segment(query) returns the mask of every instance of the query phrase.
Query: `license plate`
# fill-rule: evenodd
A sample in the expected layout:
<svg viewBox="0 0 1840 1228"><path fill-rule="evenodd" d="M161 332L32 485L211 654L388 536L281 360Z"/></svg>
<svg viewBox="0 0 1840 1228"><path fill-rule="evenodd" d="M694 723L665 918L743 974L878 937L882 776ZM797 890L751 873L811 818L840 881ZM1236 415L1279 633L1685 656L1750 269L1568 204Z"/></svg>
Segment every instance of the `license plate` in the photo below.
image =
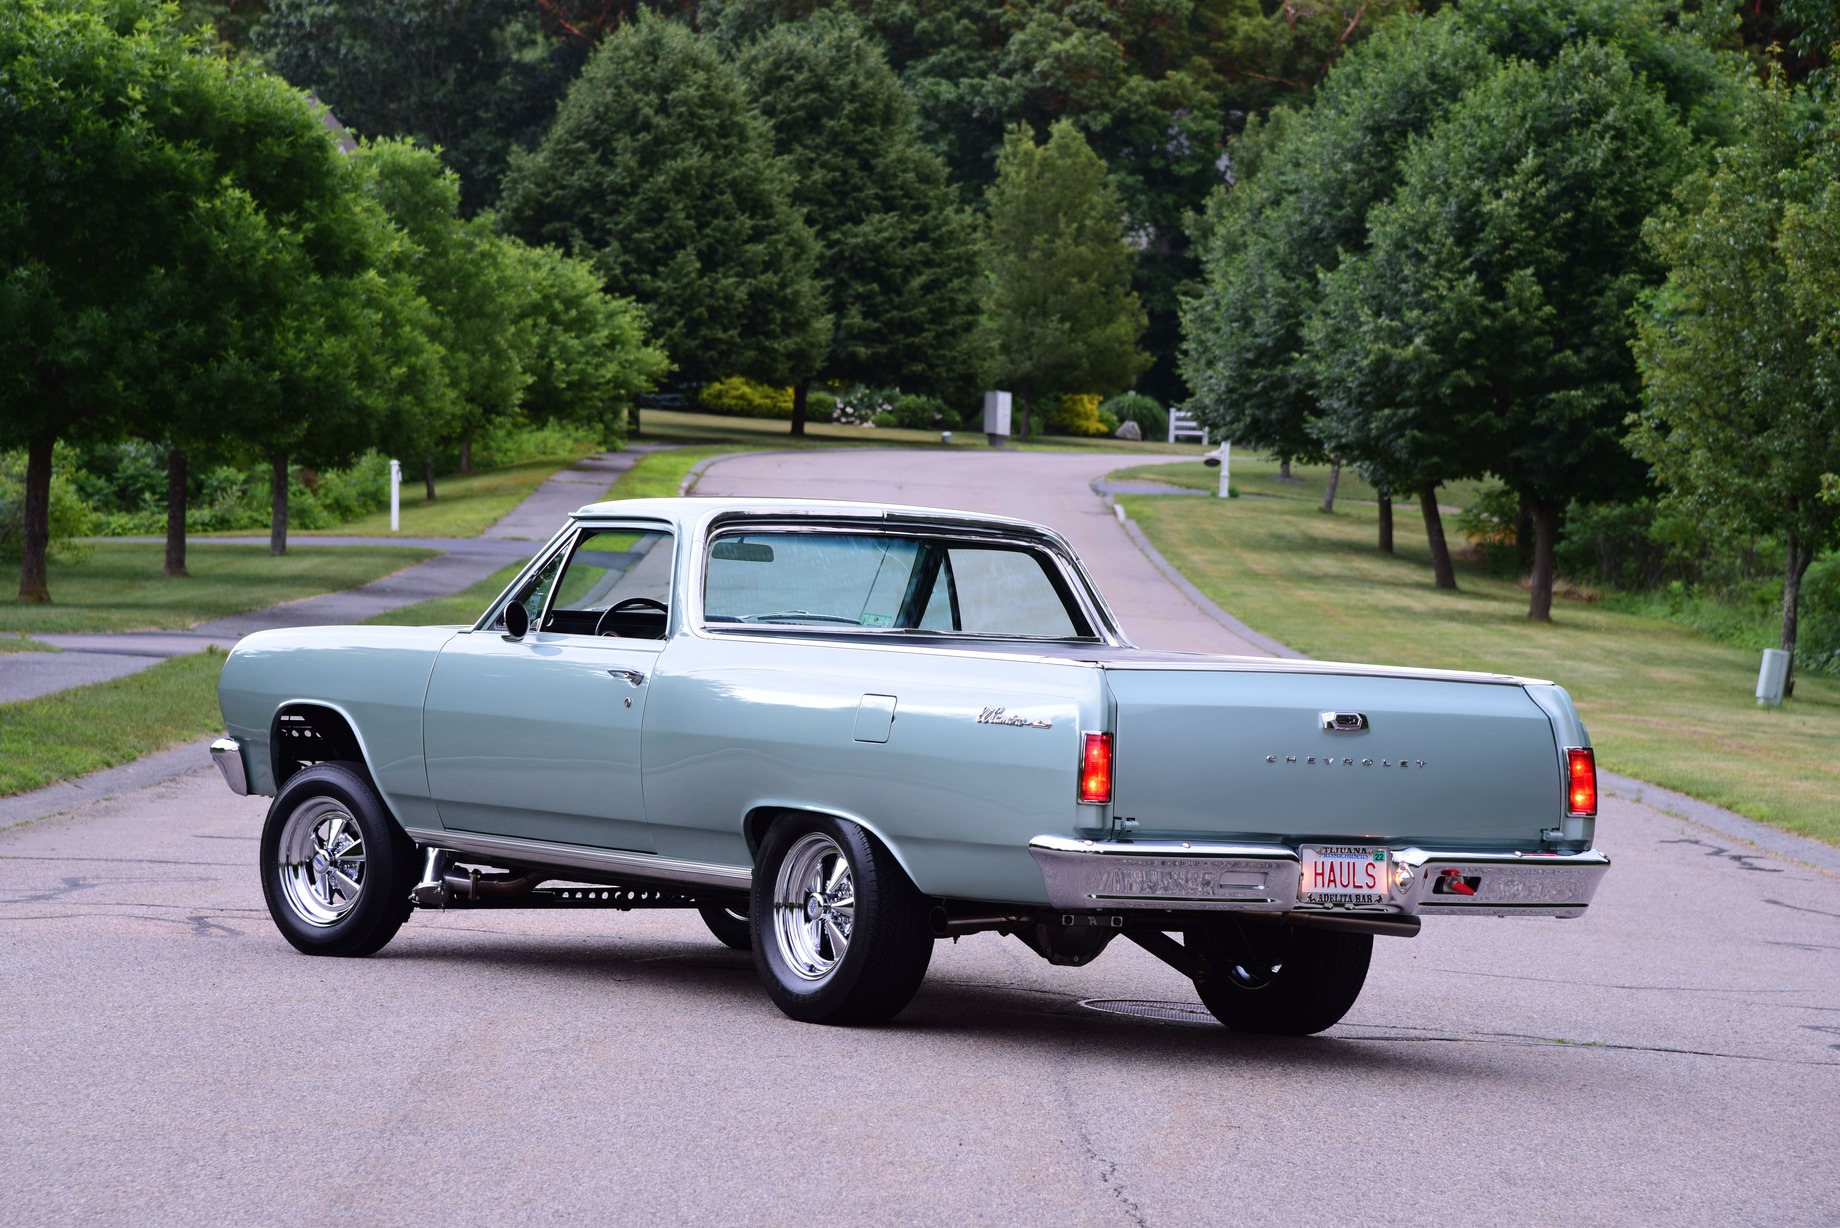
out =
<svg viewBox="0 0 1840 1228"><path fill-rule="evenodd" d="M1388 849L1364 846L1303 846L1299 851L1302 877L1300 901L1315 904L1347 905L1378 904L1386 902L1391 868Z"/></svg>

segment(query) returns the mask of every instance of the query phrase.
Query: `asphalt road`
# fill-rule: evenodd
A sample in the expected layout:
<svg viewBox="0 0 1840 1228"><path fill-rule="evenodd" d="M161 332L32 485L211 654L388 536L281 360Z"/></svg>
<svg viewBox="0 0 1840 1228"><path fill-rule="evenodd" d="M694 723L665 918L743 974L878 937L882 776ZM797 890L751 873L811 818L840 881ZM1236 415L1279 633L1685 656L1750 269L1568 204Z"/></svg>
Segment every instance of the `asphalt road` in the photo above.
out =
<svg viewBox="0 0 1840 1228"><path fill-rule="evenodd" d="M844 1031L790 1023L759 992L747 959L715 944L693 916L670 913L421 914L371 960L308 959L285 945L265 916L253 864L264 799L232 797L209 769L0 833L0 1223L379 1224L444 1221L946 1224L1748 1223L1833 1225L1840 1214L1840 879L1625 801L1606 802L1598 842L1617 859L1590 916L1577 921L1433 918L1417 940L1379 940L1366 993L1343 1023L1318 1039L1236 1036L1201 1017L1187 982L1123 942L1086 969L1051 968L1014 941L987 934L940 946L918 1000L889 1027ZM1087 999L1162 1003L1168 1021L1091 1009ZM1027 461L995 476L1019 486L1040 480ZM700 491L754 480L714 468ZM875 461L857 457L861 481L877 482Z"/></svg>

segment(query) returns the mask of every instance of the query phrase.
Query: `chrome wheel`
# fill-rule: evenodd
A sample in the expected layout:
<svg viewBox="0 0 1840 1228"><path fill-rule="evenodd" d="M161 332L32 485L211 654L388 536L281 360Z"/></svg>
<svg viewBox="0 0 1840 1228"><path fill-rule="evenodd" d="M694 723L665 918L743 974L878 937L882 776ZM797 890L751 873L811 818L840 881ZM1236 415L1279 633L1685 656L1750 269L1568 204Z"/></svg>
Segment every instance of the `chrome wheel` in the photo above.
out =
<svg viewBox="0 0 1840 1228"><path fill-rule="evenodd" d="M363 834L355 818L336 801L323 795L308 798L291 812L282 829L276 853L279 884L288 905L301 921L319 927L335 925L358 905L366 880L366 853Z"/></svg>
<svg viewBox="0 0 1840 1228"><path fill-rule="evenodd" d="M855 922L855 897L852 870L843 849L825 833L813 832L800 837L781 860L773 887L772 920L778 947L788 968L806 982L827 979L845 957Z"/></svg>

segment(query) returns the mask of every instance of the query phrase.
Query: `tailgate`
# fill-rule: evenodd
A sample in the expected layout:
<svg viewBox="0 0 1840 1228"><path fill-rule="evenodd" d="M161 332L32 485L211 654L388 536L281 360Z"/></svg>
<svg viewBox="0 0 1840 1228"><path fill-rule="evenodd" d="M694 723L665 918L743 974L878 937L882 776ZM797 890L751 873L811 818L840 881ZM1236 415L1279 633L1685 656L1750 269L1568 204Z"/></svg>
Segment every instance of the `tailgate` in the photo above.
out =
<svg viewBox="0 0 1840 1228"><path fill-rule="evenodd" d="M1326 838L1437 846L1537 847L1543 830L1560 827L1564 801L1559 752L1549 718L1520 685L1422 678L1249 671L1112 669L1106 673L1116 704L1115 816L1134 819L1142 837L1199 835L1285 841ZM1342 714L1341 724L1365 727L1340 731L1325 729L1325 714Z"/></svg>

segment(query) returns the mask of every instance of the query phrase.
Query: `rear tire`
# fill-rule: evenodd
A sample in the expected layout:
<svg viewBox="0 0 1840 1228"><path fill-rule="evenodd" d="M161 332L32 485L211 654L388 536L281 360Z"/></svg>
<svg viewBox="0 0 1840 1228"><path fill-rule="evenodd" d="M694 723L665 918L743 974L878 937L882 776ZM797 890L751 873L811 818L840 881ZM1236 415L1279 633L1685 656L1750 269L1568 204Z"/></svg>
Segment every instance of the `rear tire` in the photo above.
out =
<svg viewBox="0 0 1840 1228"><path fill-rule="evenodd" d="M296 949L311 955L367 956L384 947L412 911L410 891L416 880L415 847L390 814L365 773L354 763L320 763L295 773L280 790L269 810L260 842L260 875L268 909L280 932Z"/></svg>
<svg viewBox="0 0 1840 1228"><path fill-rule="evenodd" d="M769 830L756 863L749 914L756 967L771 999L788 1017L805 1022L840 1025L881 1024L900 1012L918 991L930 960L934 940L926 922L928 900L915 888L890 851L858 825L821 815L799 815L782 819Z"/></svg>
<svg viewBox="0 0 1840 1228"><path fill-rule="evenodd" d="M699 907L698 913L713 936L726 946L737 951L749 951L753 948L752 929L747 910L717 905Z"/></svg>
<svg viewBox="0 0 1840 1228"><path fill-rule="evenodd" d="M1201 959L1204 972L1195 982L1202 1002L1219 1021L1235 1031L1298 1036L1318 1033L1338 1023L1356 1001L1364 985L1371 957L1373 935L1293 927L1269 927L1232 923L1220 929L1191 933L1188 944Z"/></svg>

